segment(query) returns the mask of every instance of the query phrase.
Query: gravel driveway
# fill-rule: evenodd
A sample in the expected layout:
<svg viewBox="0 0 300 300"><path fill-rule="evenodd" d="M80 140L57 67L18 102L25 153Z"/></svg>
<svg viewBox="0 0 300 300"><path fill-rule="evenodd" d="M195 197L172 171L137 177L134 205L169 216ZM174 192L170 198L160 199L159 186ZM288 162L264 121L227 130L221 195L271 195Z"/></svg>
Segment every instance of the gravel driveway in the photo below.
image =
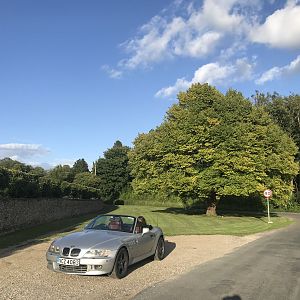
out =
<svg viewBox="0 0 300 300"><path fill-rule="evenodd" d="M260 234L245 237L225 236L182 236L166 237L166 245L167 257L162 261L153 261L149 259L143 262L130 267L129 274L126 278L119 280L113 279L107 276L88 276L68 275L60 273L54 273L46 268L45 254L50 242L45 242L14 251L11 255L2 255L0 259L0 299L118 299L129 299L145 288L152 286L161 281L171 279L175 276L191 270L194 266L202 263L222 256L245 244L258 238Z"/></svg>

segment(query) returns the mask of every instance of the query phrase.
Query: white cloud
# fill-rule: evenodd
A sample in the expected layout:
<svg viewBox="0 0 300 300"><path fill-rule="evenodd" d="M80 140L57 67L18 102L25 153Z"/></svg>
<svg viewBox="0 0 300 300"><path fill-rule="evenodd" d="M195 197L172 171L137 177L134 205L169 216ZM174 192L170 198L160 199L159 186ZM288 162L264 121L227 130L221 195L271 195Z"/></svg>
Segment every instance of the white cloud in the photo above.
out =
<svg viewBox="0 0 300 300"><path fill-rule="evenodd" d="M230 65L225 65L223 66L218 63L211 63L204 65L197 70L196 71L192 80L191 83L195 83L196 82L213 84L221 81L222 80L227 78L234 73L234 67Z"/></svg>
<svg viewBox="0 0 300 300"><path fill-rule="evenodd" d="M203 18L204 24L210 24L213 28L218 29L221 31L229 31L236 30L239 25L243 22L243 17L237 13L231 12L233 5L240 1L234 0L221 1L219 0L205 0L203 6L203 12L200 14L198 14L198 18Z"/></svg>
<svg viewBox="0 0 300 300"><path fill-rule="evenodd" d="M272 15L268 16L264 24L258 25L252 29L250 33L250 37L251 41L259 43L267 44L273 47L279 48L283 48L300 49L300 6L297 5L298 1L288 1L286 5L283 9L276 10Z"/></svg>
<svg viewBox="0 0 300 300"><path fill-rule="evenodd" d="M279 78L286 75L291 75L300 72L300 55L298 55L297 58L287 65L282 67L277 67L277 66L270 69L263 73L255 82L256 84L261 85L269 81L271 81Z"/></svg>
<svg viewBox="0 0 300 300"><path fill-rule="evenodd" d="M190 83L189 81L188 81L184 78L179 78L173 86L166 87L159 90L155 95L155 97L168 98L176 94L181 90L185 90L189 87Z"/></svg>
<svg viewBox="0 0 300 300"><path fill-rule="evenodd" d="M145 32L145 34L138 38L133 39L128 41L123 44L128 52L133 53L131 57L120 62L121 66L129 69L133 69L139 66L147 66L151 62L156 62L161 60L167 57L171 57L174 53L174 51L169 51L171 46L170 44L176 37L185 27L185 23L181 17L177 17L168 23L165 19L159 16L154 16L150 22L142 27L141 31Z"/></svg>
<svg viewBox="0 0 300 300"><path fill-rule="evenodd" d="M174 54L184 56L196 57L200 57L209 54L211 50L215 48L218 42L221 38L222 34L218 32L207 32L202 35L194 38L195 39L189 38L191 37L186 38L187 36L183 38L178 40L174 45Z"/></svg>
<svg viewBox="0 0 300 300"><path fill-rule="evenodd" d="M275 67L273 67L262 74L260 78L255 81L256 84L260 85L265 83L265 82L274 80L276 78L280 77L282 72L281 68Z"/></svg>
<svg viewBox="0 0 300 300"><path fill-rule="evenodd" d="M194 7L193 2L186 5L185 1L177 1L176 6L177 11L177 16L163 15L158 15L154 17L147 23L141 27L139 35L134 38L129 40L122 44L129 54L128 58L124 59L119 62L119 67L126 69L134 69L140 66L145 67L160 61L176 57L191 57L202 58L214 52L218 47L225 36L230 36L238 40L243 36L248 29L249 25L247 20L250 18L248 11L241 9L233 9L237 6L247 7L251 6L255 7L256 0L249 3L244 0L204 0L202 7Z"/></svg>
<svg viewBox="0 0 300 300"><path fill-rule="evenodd" d="M300 55L298 55L296 59L291 62L288 66L286 66L287 71L290 73L296 73L300 71Z"/></svg>
<svg viewBox="0 0 300 300"><path fill-rule="evenodd" d="M218 62L209 63L202 66L196 70L193 77L191 81L189 81L184 78L177 79L176 83L172 86L166 87L159 90L155 95L155 97L168 98L178 93L179 91L187 89L191 84L199 82L200 83L218 84L225 85L230 82L246 80L252 78L253 74L253 67L255 63L254 60L251 64L246 58L241 58L236 60L233 64L226 64L222 65Z"/></svg>
<svg viewBox="0 0 300 300"><path fill-rule="evenodd" d="M119 70L114 69L107 65L103 65L101 68L108 74L110 78L116 79L120 79L122 76L122 74L123 72Z"/></svg>
<svg viewBox="0 0 300 300"><path fill-rule="evenodd" d="M45 169L49 169L53 168L58 165L66 165L73 166L75 160L73 159L61 158L63 159L55 159L51 161L46 162L40 160L44 160L46 156L50 153L50 150L45 148L41 145L37 144L28 144L12 143L7 144L0 144L0 159L5 158L9 158L34 166L34 167L39 166L43 167Z"/></svg>
<svg viewBox="0 0 300 300"><path fill-rule="evenodd" d="M31 157L37 156L41 156L45 155L49 153L49 150L44 148L40 145L36 144L25 144L12 143L8 144L0 144L0 158L3 158L8 157L17 160L22 160L27 159Z"/></svg>

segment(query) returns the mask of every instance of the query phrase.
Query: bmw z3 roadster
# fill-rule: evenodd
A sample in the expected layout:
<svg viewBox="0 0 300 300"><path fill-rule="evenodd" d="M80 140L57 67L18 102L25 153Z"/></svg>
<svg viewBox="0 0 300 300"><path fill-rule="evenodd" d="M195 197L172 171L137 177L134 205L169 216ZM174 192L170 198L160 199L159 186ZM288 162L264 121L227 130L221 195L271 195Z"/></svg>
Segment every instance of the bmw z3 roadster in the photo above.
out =
<svg viewBox="0 0 300 300"><path fill-rule="evenodd" d="M126 276L128 272L128 266L138 262L148 257L152 256L157 260L163 260L165 252L165 246L163 232L159 227L153 227L147 224L143 216L136 217L124 215L100 215L92 220L81 232L76 232L57 239L52 242L46 254L46 258L48 263L48 268L54 271L71 274L90 275L97 275L108 274L116 278L122 278Z"/></svg>

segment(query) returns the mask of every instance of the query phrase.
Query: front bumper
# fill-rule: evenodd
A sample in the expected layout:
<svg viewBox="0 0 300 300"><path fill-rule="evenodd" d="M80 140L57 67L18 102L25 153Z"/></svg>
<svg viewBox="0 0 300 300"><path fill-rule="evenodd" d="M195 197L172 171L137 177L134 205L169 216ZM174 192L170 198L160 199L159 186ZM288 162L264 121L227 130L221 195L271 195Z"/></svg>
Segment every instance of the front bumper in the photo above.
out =
<svg viewBox="0 0 300 300"><path fill-rule="evenodd" d="M46 257L48 263L47 268L54 271L70 274L83 275L100 275L107 274L111 273L113 268L115 259L114 257L110 258L102 258L104 259L96 258L77 258L81 261L79 266L71 266L59 265L57 262L60 256L51 252L47 252Z"/></svg>

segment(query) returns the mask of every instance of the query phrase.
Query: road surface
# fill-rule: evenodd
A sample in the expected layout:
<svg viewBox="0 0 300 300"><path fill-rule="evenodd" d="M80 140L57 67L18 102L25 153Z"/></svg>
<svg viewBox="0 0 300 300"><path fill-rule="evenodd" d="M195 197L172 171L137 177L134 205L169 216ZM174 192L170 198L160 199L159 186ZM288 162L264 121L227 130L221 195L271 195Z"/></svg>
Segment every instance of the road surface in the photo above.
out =
<svg viewBox="0 0 300 300"><path fill-rule="evenodd" d="M271 234L242 247L236 251L221 258L208 262L197 267L189 273L179 276L172 280L162 282L141 292L134 298L135 300L160 299L179 299L216 300L214 299L235 300L300 300L300 215L293 214L288 216L294 217L296 222L288 227ZM177 264L181 264L180 259Z"/></svg>

